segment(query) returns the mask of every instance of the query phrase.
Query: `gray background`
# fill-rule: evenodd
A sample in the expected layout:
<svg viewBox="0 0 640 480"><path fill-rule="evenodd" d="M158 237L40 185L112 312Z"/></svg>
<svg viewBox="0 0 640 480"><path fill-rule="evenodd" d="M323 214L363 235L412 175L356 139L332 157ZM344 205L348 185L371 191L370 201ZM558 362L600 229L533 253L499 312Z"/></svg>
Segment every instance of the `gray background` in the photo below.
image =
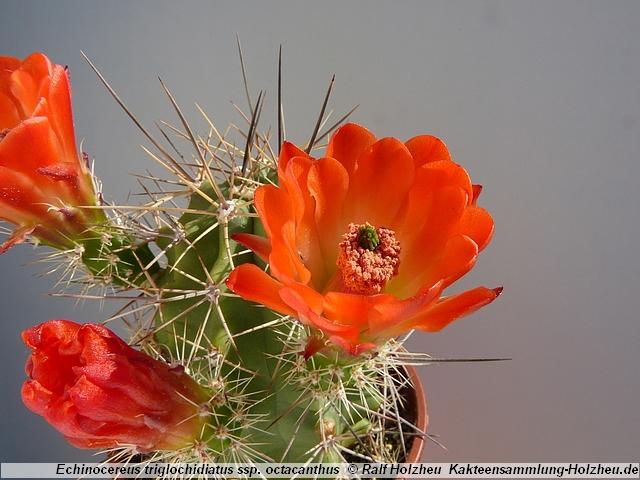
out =
<svg viewBox="0 0 640 480"><path fill-rule="evenodd" d="M502 364L457 364L422 368L432 428L449 451L428 444L424 459L436 461L531 462L637 462L640 449L639 255L640 105L640 2L353 2L43 2L3 0L0 4L0 54L21 57L41 50L55 62L70 65L78 141L85 137L84 148L94 158L108 198L123 203L130 191L138 191L135 179L125 172L141 173L153 163L138 145L148 143L110 97L79 53L86 53L147 127L159 118L178 123L156 79L161 76L199 133L208 129L193 105L196 101L220 128L240 120L229 100L246 106L235 41L240 34L254 99L261 88L269 92L261 125L275 125L277 46L284 45L284 98L288 140L299 143L307 141L331 75L336 73L336 84L330 105L336 109L335 118L360 104L352 119L381 136L410 137L428 132L445 140L456 160L485 188L479 203L494 215L497 233L473 271L453 288L457 291L481 284L506 288L496 303L436 334L415 334L409 347L440 357L513 357ZM8 462L89 460L89 454L67 446L58 433L21 404L19 393L27 351L18 337L23 329L52 318L100 322L114 307L108 304L101 314L97 304L45 297L55 278L35 278L43 266L27 264L35 259L31 247L21 246L0 257L1 357L0 461Z"/></svg>

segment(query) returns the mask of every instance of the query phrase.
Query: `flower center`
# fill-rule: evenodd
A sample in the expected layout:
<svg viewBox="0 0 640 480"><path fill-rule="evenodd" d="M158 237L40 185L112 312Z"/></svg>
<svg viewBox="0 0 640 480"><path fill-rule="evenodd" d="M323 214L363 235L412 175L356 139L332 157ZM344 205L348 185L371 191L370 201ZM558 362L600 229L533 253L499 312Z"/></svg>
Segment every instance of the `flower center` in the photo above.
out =
<svg viewBox="0 0 640 480"><path fill-rule="evenodd" d="M401 250L400 243L396 240L394 231L383 227L375 228L367 222L365 225L349 224L348 232L343 235L343 240L339 245L337 264L342 276L342 281L349 291L354 293L368 295L381 293L387 282L392 278L397 275L400 262L399 256Z"/></svg>
<svg viewBox="0 0 640 480"><path fill-rule="evenodd" d="M358 245L363 248L372 251L374 251L380 242L379 237L375 229L370 225L368 224L359 226L356 240Z"/></svg>

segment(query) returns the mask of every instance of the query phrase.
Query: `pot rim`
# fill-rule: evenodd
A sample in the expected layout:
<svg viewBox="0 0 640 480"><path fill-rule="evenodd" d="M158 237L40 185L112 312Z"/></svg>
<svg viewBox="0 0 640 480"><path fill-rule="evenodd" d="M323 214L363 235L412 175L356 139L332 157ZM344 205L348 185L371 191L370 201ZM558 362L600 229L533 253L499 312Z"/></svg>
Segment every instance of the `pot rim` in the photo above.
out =
<svg viewBox="0 0 640 480"><path fill-rule="evenodd" d="M426 434L428 428L429 420L427 410L426 396L417 371L413 366L403 366L410 379L412 384L408 391L411 392L408 400L411 407L416 413L415 427ZM422 458L426 442L426 435L415 435L413 443L408 453L405 463L420 463Z"/></svg>

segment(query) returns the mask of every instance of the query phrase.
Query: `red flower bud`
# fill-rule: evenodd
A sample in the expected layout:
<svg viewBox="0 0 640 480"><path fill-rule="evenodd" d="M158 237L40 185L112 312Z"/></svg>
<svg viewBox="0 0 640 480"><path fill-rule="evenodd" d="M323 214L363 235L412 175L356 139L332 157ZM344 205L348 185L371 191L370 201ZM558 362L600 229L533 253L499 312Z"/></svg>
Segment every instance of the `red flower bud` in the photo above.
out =
<svg viewBox="0 0 640 480"><path fill-rule="evenodd" d="M23 61L12 57L0 57L0 219L18 226L6 243L0 247L2 253L31 234L48 244L61 248L72 248L74 239L86 231L88 225L104 220L102 211L75 207L96 206L96 201L91 174L85 161L79 158L76 147L71 104L71 91L66 69L60 65L53 65L46 56L35 52Z"/></svg>
<svg viewBox="0 0 640 480"><path fill-rule="evenodd" d="M132 348L107 328L94 324L81 325L65 320L52 320L23 332L22 339L33 352L26 363L26 373L31 379L22 386L22 398L27 407L39 414L63 434L72 445L86 449L132 447L138 452L157 450L173 450L189 446L201 436L204 420L200 414L202 404L209 400L206 392L180 368L172 368L167 364Z"/></svg>

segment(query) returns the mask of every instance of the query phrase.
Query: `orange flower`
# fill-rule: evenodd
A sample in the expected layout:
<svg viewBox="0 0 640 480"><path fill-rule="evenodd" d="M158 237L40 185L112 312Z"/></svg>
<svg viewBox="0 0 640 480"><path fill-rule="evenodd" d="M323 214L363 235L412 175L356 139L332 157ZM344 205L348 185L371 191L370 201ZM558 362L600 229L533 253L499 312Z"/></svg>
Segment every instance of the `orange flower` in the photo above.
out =
<svg viewBox="0 0 640 480"><path fill-rule="evenodd" d="M173 367L132 348L112 332L101 325L89 324L81 325L65 320L52 320L23 332L23 340L33 352L27 361L26 370L31 379L22 386L22 398L27 407L41 415L65 436L72 445L85 449L111 448L134 446L140 453L155 450L169 450L190 446L200 436L204 419L198 414L208 399L206 392L179 367Z"/></svg>
<svg viewBox="0 0 640 480"><path fill-rule="evenodd" d="M25 240L26 235L31 234L48 244L62 248L73 247L72 240L84 232L89 224L103 220L101 211L77 208L81 206L94 206L96 201L89 169L85 161L80 160L76 149L71 104L71 92L66 68L54 65L42 54L34 53L23 61L12 57L0 57L0 219L19 226L0 249L0 253Z"/></svg>
<svg viewBox="0 0 640 480"><path fill-rule="evenodd" d="M269 238L246 234L234 235L234 240L249 248L270 264L270 276L254 264L242 264L229 275L227 286L245 299L256 301L324 332L329 341L356 355L388 339L414 329L433 332L493 301L503 289L479 287L456 295L442 296L443 290L470 270L476 261L478 252L488 245L495 225L490 215L475 204L482 187L472 185L466 171L452 161L445 145L432 136L417 136L404 144L393 138L378 139L362 126L347 124L336 131L329 141L325 158L316 160L290 143L283 144L279 162L279 187L266 185L255 192L255 206ZM307 357L324 346L325 342L312 337L307 347Z"/></svg>

